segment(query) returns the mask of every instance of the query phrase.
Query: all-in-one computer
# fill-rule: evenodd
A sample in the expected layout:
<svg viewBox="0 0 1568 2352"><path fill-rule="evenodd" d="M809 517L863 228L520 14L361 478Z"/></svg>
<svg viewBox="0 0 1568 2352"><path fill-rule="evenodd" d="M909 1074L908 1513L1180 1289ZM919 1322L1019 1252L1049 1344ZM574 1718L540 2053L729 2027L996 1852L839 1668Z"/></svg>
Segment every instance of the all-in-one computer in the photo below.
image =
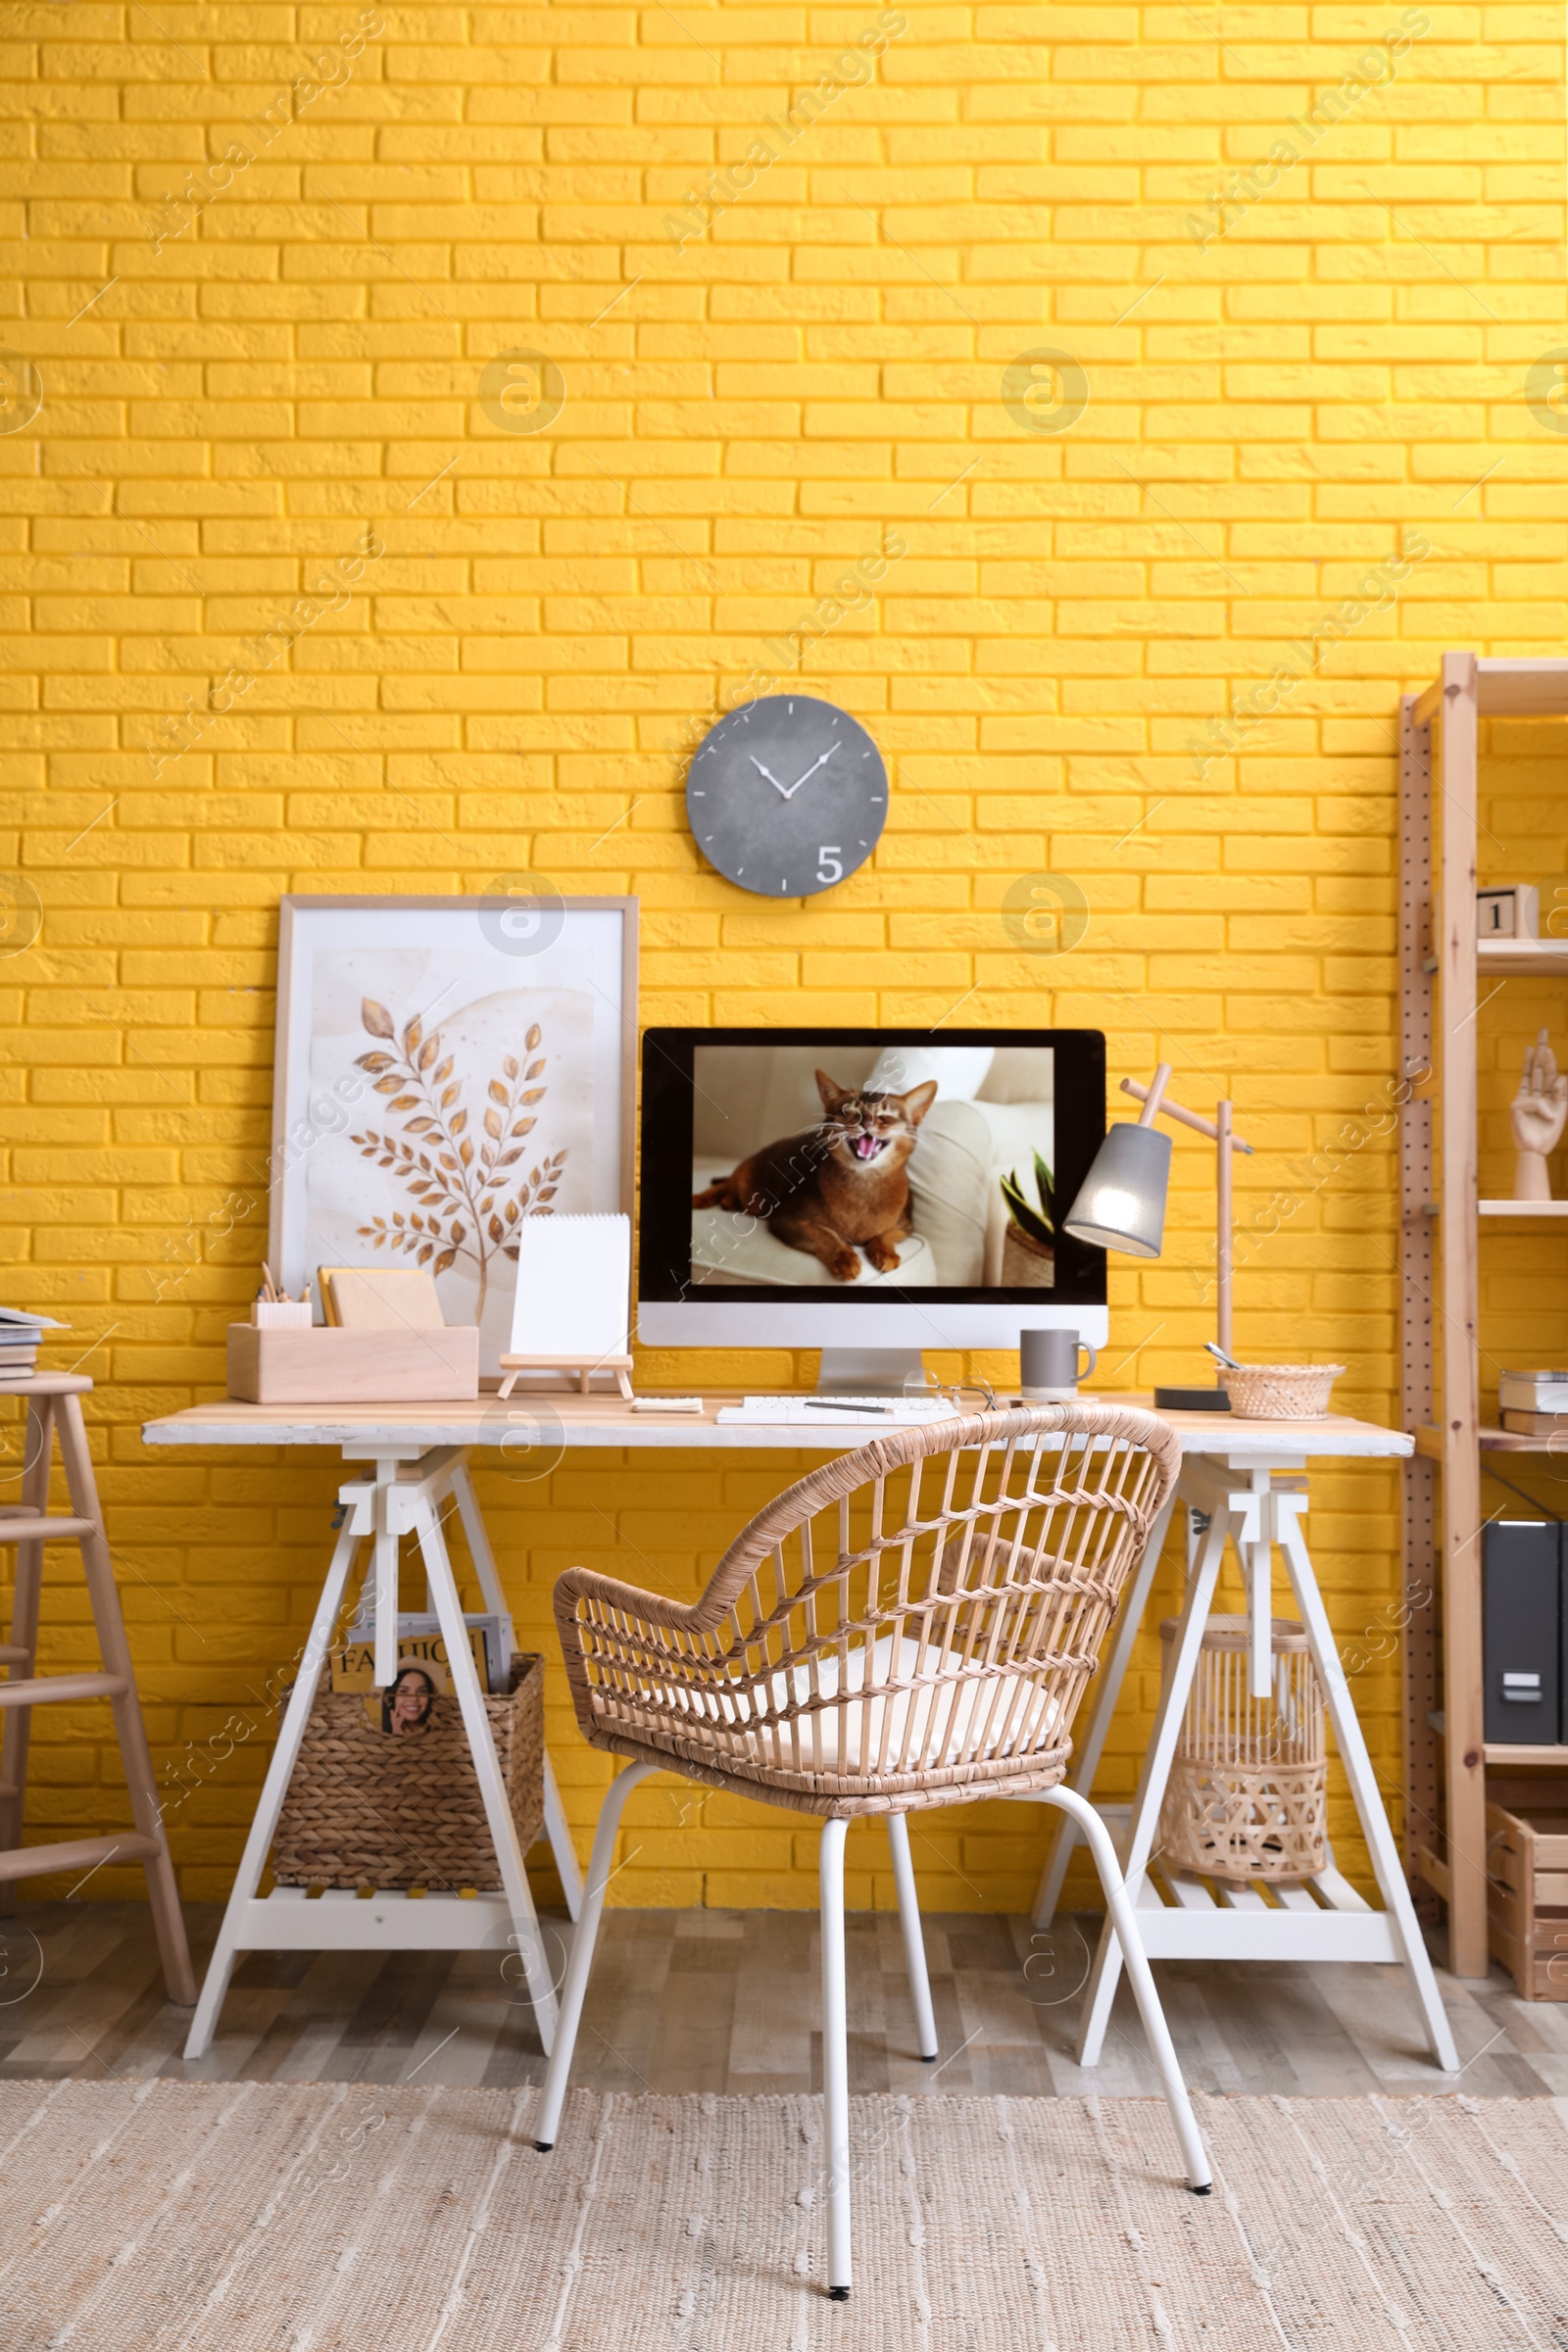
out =
<svg viewBox="0 0 1568 2352"><path fill-rule="evenodd" d="M1099 1348L1106 1338L1105 1251L1071 1239L1060 1225L1105 1134L1104 1037L1089 1030L1002 1030L653 1028L644 1037L637 1336L645 1345L821 1348L824 1390L897 1391L924 1350L1017 1348L1022 1328L1070 1328Z"/></svg>

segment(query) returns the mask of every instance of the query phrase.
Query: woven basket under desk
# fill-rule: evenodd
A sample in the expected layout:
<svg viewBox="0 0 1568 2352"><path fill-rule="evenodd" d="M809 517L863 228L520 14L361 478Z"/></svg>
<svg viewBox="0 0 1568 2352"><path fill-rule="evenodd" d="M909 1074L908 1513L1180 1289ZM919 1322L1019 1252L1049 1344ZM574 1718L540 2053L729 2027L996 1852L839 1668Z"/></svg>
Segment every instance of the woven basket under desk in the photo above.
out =
<svg viewBox="0 0 1568 2352"><path fill-rule="evenodd" d="M363 1694L331 1692L322 1678L273 1842L271 1866L277 1884L351 1888L498 1889L500 1873L457 1699L443 1694L427 1731L408 1739L387 1737L368 1720ZM484 1699L502 1776L523 1853L543 1832L543 1658L519 1655L513 1659L511 1692Z"/></svg>
<svg viewBox="0 0 1568 2352"><path fill-rule="evenodd" d="M1163 1800L1159 1829L1162 1858L1176 1868L1234 1884L1251 1880L1292 1882L1316 1876L1327 1867L1326 1821L1327 1775L1324 1701L1304 1628L1296 1621L1273 1618L1271 1632L1272 1686L1269 1695L1254 1699L1250 1689L1250 1629L1247 1617L1215 1614L1206 1625ZM1180 1620L1162 1620L1163 1685L1169 1683Z"/></svg>

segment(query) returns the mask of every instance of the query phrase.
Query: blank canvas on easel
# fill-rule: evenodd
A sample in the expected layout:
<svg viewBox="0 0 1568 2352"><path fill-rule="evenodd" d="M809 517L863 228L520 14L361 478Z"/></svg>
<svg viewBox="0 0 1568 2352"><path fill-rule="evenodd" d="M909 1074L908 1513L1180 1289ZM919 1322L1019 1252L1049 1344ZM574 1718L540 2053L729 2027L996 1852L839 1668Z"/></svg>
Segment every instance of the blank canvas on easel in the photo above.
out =
<svg viewBox="0 0 1568 2352"><path fill-rule="evenodd" d="M632 1223L628 1217L611 1214L528 1216L517 1227L518 1252L509 1357L603 1359L626 1355L628 1345Z"/></svg>

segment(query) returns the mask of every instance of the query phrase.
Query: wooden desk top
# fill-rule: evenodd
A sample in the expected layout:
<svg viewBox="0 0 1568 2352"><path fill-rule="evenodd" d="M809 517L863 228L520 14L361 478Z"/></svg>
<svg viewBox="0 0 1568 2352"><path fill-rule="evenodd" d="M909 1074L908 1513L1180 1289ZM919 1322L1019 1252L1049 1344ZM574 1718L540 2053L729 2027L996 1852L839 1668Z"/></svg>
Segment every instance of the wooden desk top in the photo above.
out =
<svg viewBox="0 0 1568 2352"><path fill-rule="evenodd" d="M739 1400L738 1394L708 1393L703 1417L637 1412L616 1396L540 1392L504 1400L488 1394L473 1401L406 1405L305 1406L248 1404L225 1399L199 1405L143 1425L144 1443L160 1446L324 1446L340 1447L354 1457L410 1456L443 1445L498 1448L508 1444L641 1450L715 1449L828 1454L853 1450L880 1433L869 1418L808 1430L797 1425L718 1425L717 1408ZM1249 1420L1227 1414L1171 1411L1161 1415L1181 1436L1185 1452L1236 1461L1317 1457L1398 1459L1414 1450L1409 1435L1339 1414L1312 1420ZM1102 1400L1152 1409L1148 1395L1117 1395Z"/></svg>

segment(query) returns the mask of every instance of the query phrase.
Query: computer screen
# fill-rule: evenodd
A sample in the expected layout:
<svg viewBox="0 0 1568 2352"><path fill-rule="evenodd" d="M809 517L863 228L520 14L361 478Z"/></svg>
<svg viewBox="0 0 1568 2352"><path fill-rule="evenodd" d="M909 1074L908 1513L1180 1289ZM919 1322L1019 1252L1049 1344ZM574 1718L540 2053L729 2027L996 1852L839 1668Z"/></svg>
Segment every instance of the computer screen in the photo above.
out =
<svg viewBox="0 0 1568 2352"><path fill-rule="evenodd" d="M1098 1344L1104 1338L1105 1253L1066 1237L1060 1224L1105 1132L1103 1035L1077 1030L658 1029L644 1036L638 1333L651 1344L835 1345L916 1348L1016 1346L1020 1327L1067 1324Z"/></svg>

